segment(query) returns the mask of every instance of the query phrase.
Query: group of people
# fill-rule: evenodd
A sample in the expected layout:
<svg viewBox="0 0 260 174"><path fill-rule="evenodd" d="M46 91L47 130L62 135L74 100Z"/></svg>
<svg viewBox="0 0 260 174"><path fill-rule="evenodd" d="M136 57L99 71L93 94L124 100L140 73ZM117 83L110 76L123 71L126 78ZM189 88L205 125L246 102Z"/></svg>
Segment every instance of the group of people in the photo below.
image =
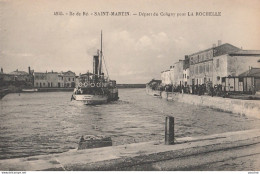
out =
<svg viewBox="0 0 260 174"><path fill-rule="evenodd" d="M221 96L223 94L222 89L222 85L215 85L215 86L203 84L195 85L186 85L188 86L180 85L175 86L167 85L165 86L164 90L167 92L177 92L189 94L199 95L203 95L207 94L211 96Z"/></svg>

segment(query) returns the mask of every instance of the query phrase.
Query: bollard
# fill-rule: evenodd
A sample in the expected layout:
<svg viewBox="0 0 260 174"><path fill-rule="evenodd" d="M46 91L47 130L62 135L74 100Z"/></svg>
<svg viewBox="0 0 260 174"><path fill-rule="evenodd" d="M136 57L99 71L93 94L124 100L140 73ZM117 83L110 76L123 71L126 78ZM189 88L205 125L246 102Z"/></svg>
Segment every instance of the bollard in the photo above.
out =
<svg viewBox="0 0 260 174"><path fill-rule="evenodd" d="M165 122L165 143L166 145L170 145L174 144L174 117L168 116L167 115Z"/></svg>

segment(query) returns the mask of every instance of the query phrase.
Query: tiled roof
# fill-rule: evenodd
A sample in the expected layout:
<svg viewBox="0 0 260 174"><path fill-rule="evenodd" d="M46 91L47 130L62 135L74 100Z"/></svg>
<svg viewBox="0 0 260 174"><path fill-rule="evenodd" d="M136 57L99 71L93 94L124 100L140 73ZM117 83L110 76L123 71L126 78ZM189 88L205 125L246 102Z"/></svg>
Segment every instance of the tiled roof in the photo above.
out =
<svg viewBox="0 0 260 174"><path fill-rule="evenodd" d="M260 68L251 68L251 69L239 75L240 77L251 76L256 77L260 77Z"/></svg>

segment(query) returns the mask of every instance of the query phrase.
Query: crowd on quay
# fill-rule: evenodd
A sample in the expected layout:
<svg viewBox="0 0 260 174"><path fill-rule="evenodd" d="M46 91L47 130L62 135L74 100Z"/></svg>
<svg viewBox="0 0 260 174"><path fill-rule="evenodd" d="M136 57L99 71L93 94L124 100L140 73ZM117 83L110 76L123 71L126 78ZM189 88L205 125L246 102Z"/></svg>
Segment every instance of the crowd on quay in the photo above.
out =
<svg viewBox="0 0 260 174"><path fill-rule="evenodd" d="M171 92L176 92L189 94L200 95L220 96L222 96L226 94L225 91L222 91L222 85L217 85L213 86L204 84L199 84L201 85L186 85L188 86L180 85L167 85L163 87L160 88L160 91Z"/></svg>
<svg viewBox="0 0 260 174"><path fill-rule="evenodd" d="M209 95L213 97L214 96L220 96L224 97L228 95L228 93L224 90L222 90L222 85L216 85L212 86L212 84L208 84L190 85L185 86L183 85L162 85L160 81L152 80L147 84L152 90L156 90L168 92L174 92L190 94L197 95Z"/></svg>

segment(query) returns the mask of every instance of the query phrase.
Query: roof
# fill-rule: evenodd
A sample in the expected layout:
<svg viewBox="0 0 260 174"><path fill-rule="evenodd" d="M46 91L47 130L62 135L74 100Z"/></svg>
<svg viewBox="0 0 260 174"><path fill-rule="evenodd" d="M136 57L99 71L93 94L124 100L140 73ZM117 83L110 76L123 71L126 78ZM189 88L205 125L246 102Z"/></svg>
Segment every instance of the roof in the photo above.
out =
<svg viewBox="0 0 260 174"><path fill-rule="evenodd" d="M8 74L13 75L28 75L28 73L24 71L20 71L16 70L17 71L14 71Z"/></svg>
<svg viewBox="0 0 260 174"><path fill-rule="evenodd" d="M64 75L68 75L71 74L75 75L75 73L69 70L70 71L64 72L63 73Z"/></svg>
<svg viewBox="0 0 260 174"><path fill-rule="evenodd" d="M197 52L194 53L189 55L190 56L196 55L210 50L215 49L222 49L224 47L231 47L239 50L239 48L232 45L228 43L227 43L214 47L209 48L201 51Z"/></svg>
<svg viewBox="0 0 260 174"><path fill-rule="evenodd" d="M260 56L260 50L240 50L238 51L229 53L229 55L234 56Z"/></svg>
<svg viewBox="0 0 260 174"><path fill-rule="evenodd" d="M251 68L251 69L239 75L241 77L249 76L256 77L260 77L260 68Z"/></svg>

